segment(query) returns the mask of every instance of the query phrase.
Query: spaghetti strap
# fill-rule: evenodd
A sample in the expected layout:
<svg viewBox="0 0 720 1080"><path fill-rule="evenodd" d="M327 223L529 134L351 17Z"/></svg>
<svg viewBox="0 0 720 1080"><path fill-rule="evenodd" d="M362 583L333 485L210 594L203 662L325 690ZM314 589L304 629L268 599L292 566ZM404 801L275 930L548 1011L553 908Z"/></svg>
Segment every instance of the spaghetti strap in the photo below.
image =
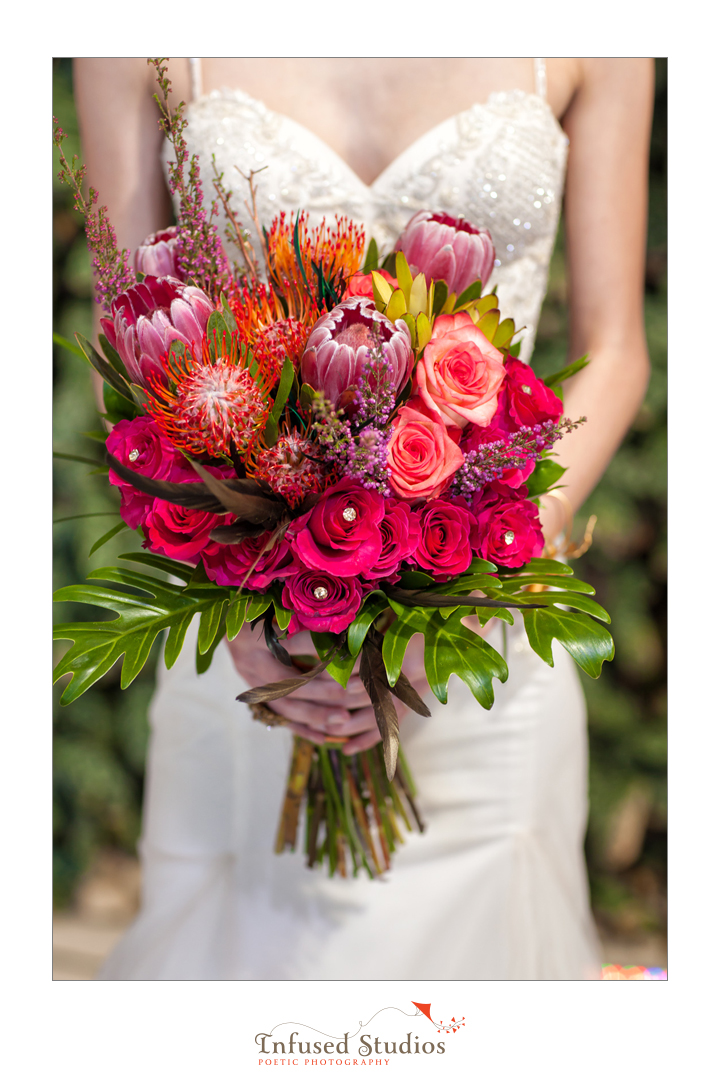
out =
<svg viewBox="0 0 720 1080"><path fill-rule="evenodd" d="M191 98L193 102L198 100L202 95L202 67L201 58L189 58L191 81Z"/></svg>
<svg viewBox="0 0 720 1080"><path fill-rule="evenodd" d="M547 92L547 83L545 58L534 58L535 76L535 91L537 96L545 100Z"/></svg>

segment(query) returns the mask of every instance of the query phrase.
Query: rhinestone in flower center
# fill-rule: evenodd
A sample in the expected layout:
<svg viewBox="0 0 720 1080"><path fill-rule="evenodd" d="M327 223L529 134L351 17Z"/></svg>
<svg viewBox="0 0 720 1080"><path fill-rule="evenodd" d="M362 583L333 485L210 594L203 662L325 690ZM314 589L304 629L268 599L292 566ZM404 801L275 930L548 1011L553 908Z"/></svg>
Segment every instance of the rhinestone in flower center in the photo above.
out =
<svg viewBox="0 0 720 1080"><path fill-rule="evenodd" d="M136 448L131 450L128 456L130 462L134 462L139 456L139 450Z"/></svg>
<svg viewBox="0 0 720 1080"><path fill-rule="evenodd" d="M348 506L343 510L342 515L343 519L347 522L352 522L356 520L357 516L357 512L355 508Z"/></svg>
<svg viewBox="0 0 720 1080"><path fill-rule="evenodd" d="M328 589L324 586L320 585L314 588L313 593L314 598L320 601L326 600L328 596Z"/></svg>
<svg viewBox="0 0 720 1080"><path fill-rule="evenodd" d="M527 384L523 384L520 389L526 394L531 395L532 393L531 387Z"/></svg>
<svg viewBox="0 0 720 1080"><path fill-rule="evenodd" d="M504 535L504 540L507 546L508 545L512 544L515 538L515 534L512 530L508 530Z"/></svg>

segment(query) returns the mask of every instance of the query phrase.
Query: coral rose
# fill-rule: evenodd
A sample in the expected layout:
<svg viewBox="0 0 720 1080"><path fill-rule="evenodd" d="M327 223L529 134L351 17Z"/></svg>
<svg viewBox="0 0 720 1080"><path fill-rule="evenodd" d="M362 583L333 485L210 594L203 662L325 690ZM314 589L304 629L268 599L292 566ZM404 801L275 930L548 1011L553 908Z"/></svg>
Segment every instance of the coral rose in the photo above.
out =
<svg viewBox="0 0 720 1080"><path fill-rule="evenodd" d="M441 315L435 321L432 335L416 368L418 392L428 408L436 413L446 426L465 427L469 422L483 427L490 423L496 411L498 395L505 376L502 353L492 345L477 327L467 311L452 315Z"/></svg>
<svg viewBox="0 0 720 1080"><path fill-rule="evenodd" d="M400 408L393 432L388 445L387 457L390 485L400 498L414 502L436 498L448 487L452 476L463 463L464 457L462 452L450 436L445 425L408 404Z"/></svg>
<svg viewBox="0 0 720 1080"><path fill-rule="evenodd" d="M365 274L358 272L349 279L346 292L344 299L355 296L365 297L373 300L373 285L371 273ZM394 289L398 288L398 281L393 277L384 269L380 269L378 272Z"/></svg>

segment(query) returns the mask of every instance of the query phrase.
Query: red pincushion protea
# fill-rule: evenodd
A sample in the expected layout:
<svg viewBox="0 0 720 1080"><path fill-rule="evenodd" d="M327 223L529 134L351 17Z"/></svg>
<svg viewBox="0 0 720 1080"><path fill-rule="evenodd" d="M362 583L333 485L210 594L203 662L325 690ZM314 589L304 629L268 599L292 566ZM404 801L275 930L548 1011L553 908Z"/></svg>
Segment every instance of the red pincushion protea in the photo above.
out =
<svg viewBox="0 0 720 1080"><path fill-rule="evenodd" d="M203 337L200 359L190 348L181 356L175 351L163 357L161 373L153 378L147 409L167 437L174 445L191 454L209 454L214 457L230 456L233 445L242 456L252 449L265 425L271 405L269 394L278 374L276 363L260 364L252 376L245 363L252 357L248 351L243 355L239 347L239 335L233 332L229 345L226 337L223 344L224 354L214 359L207 337Z"/></svg>
<svg viewBox="0 0 720 1080"><path fill-rule="evenodd" d="M147 389L153 376L162 380L165 376L161 359L174 341L178 340L187 345L199 347L210 315L215 307L208 296L198 288L184 284L176 278L147 276L142 282L118 296L112 303L112 319L101 318L102 328L112 347L116 349L124 363L132 381Z"/></svg>
<svg viewBox="0 0 720 1080"><path fill-rule="evenodd" d="M292 508L298 506L308 494L321 493L329 482L330 476L321 462L315 459L319 449L308 438L297 432L288 432L280 436L274 447L264 449L258 453L252 472L256 479L265 481L275 493L285 499Z"/></svg>

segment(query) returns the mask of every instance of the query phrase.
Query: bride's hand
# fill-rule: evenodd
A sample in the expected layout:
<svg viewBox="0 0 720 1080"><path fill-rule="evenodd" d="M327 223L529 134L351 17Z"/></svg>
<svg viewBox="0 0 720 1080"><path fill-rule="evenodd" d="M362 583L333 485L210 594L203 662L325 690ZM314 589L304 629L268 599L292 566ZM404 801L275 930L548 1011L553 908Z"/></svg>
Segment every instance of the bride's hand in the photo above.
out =
<svg viewBox="0 0 720 1080"><path fill-rule="evenodd" d="M297 734L316 742L324 742L330 724L341 725L351 719L351 710L365 709L370 703L358 674L352 674L345 689L324 671L313 680L284 698L278 699L270 703L272 710L293 723L289 725ZM227 643L236 669L243 679L252 687L282 680L292 676L291 670L276 660L268 650L260 629L253 630L246 624L235 638ZM287 639L283 644L291 655L314 655L315 650L309 633L299 633Z"/></svg>

